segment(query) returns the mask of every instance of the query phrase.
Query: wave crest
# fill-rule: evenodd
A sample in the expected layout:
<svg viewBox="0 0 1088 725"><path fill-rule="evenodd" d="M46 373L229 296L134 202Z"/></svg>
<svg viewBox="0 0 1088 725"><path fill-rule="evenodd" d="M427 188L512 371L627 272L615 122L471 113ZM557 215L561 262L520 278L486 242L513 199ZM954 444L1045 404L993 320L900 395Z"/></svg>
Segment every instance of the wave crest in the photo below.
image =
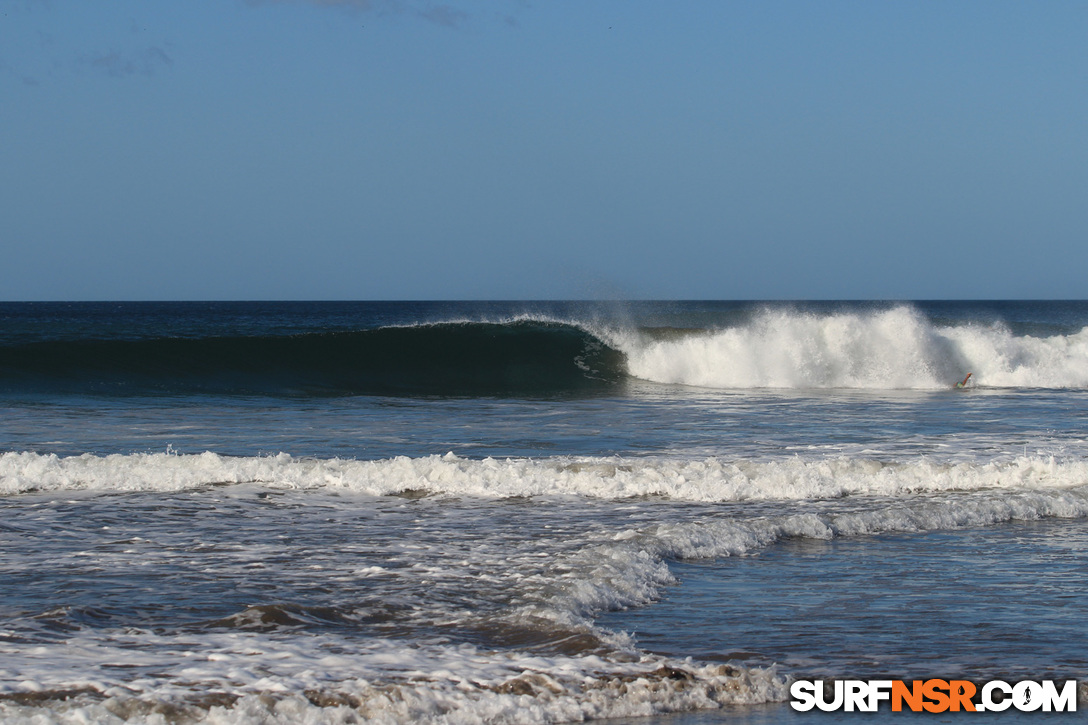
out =
<svg viewBox="0 0 1088 725"><path fill-rule="evenodd" d="M744 325L663 339L629 338L617 344L628 356L629 374L653 382L727 389L773 388L946 389L971 371L976 385L994 387L1088 388L1088 327L1077 334L1047 337L1017 336L1001 325L938 327L913 308L904 306L867 313L816 314L784 310L766 310Z"/></svg>

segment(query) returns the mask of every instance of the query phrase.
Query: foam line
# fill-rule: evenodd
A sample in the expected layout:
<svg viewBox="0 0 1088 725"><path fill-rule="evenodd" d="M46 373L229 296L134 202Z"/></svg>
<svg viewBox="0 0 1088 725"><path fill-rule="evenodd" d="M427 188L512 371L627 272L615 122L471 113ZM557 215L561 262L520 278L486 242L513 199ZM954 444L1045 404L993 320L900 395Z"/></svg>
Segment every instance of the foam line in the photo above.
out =
<svg viewBox="0 0 1088 725"><path fill-rule="evenodd" d="M0 494L68 492L181 491L226 484L255 483L282 489L340 489L376 496L411 492L492 497L567 495L609 499L652 495L690 501L798 500L861 495L899 496L926 491L1071 487L1088 481L1088 462L1025 455L1008 461L947 463L923 458L903 463L861 458L829 458L756 461L713 457L696 460L668 458L619 458L467 459L451 454L414 458L402 457L373 461L297 458L285 454L263 457L228 457L209 452L200 455L148 454L62 457L25 452L0 454Z"/></svg>

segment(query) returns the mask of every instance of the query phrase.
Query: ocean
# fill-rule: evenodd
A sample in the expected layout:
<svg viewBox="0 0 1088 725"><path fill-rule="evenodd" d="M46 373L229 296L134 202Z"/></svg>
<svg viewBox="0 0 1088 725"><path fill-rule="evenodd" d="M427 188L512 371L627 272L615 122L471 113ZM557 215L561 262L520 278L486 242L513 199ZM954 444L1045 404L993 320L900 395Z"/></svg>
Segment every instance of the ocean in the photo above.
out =
<svg viewBox="0 0 1088 725"><path fill-rule="evenodd" d="M842 715L795 712L787 702L795 679L1079 680L1082 708L1088 689L1088 302L706 302L460 302L2 303L0 314L0 719L4 723L544 723L616 718L622 723L833 722ZM852 718L876 723L920 717L882 712ZM1009 711L980 717L997 723L1017 719ZM1083 717L1076 713L1033 716L1049 721Z"/></svg>

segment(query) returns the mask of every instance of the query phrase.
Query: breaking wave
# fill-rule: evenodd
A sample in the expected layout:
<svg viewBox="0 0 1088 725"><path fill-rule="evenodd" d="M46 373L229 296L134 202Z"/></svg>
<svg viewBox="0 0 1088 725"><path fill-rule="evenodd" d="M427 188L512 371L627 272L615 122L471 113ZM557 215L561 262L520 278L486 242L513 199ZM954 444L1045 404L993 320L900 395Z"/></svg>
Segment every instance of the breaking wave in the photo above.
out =
<svg viewBox="0 0 1088 725"><path fill-rule="evenodd" d="M616 390L626 380L721 389L943 389L972 373L971 386L998 388L1088 388L1088 329L1043 337L1014 333L1001 323L938 325L910 306L867 312L820 313L769 308L723 328L638 327L586 321L526 317L493 321L455 321L339 332L232 337L56 340L0 345L0 393L84 393L97 395L220 394L311 396L346 395L409 395L476 396L594 394Z"/></svg>
<svg viewBox="0 0 1088 725"><path fill-rule="evenodd" d="M1025 456L1007 461L949 463L922 458L902 463L859 458L761 460L618 458L469 459L450 454L417 458L400 457L374 461L296 458L286 454L263 457L228 457L209 452L195 456L164 453L98 456L90 454L66 457L25 452L0 454L0 495L73 491L110 492L162 491L169 492L248 483L288 490L335 489L370 495L448 495L496 498L563 495L608 499L653 496L703 502L824 499L856 495L900 496L922 492L1073 487L1088 483L1088 461Z"/></svg>
<svg viewBox="0 0 1088 725"><path fill-rule="evenodd" d="M766 310L744 325L661 339L643 337L619 345L628 357L627 369L631 375L655 382L728 389L771 388L946 389L971 371L975 386L1027 388L1088 388L1088 327L1075 334L1044 337L1016 335L1002 325L937 326L911 307L903 307L868 313L817 314L783 310Z"/></svg>
<svg viewBox="0 0 1088 725"><path fill-rule="evenodd" d="M517 320L502 323L464 322L380 328L360 331L273 336L44 341L0 348L0 390L11 392L83 392L102 395L199 393L275 395L467 395L538 394L589 391L605 387L622 376L622 355L577 326L547 321Z"/></svg>

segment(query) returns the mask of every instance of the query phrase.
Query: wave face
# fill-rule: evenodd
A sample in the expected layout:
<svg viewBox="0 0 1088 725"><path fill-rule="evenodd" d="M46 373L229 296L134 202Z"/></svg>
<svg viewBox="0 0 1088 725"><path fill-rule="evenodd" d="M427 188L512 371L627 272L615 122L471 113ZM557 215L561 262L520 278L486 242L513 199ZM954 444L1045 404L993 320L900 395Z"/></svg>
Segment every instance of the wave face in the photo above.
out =
<svg viewBox="0 0 1088 725"><path fill-rule="evenodd" d="M597 338L576 326L548 321L521 320L501 323L466 322L384 327L362 331L228 337L42 341L0 347L0 389L10 392L82 392L105 395L206 393L229 394L313 395L389 394L432 395L549 394L604 389L623 375L623 354L602 344Z"/></svg>
<svg viewBox="0 0 1088 725"><path fill-rule="evenodd" d="M628 355L628 372L633 376L654 382L727 389L775 388L932 389L947 388L971 371L974 385L990 387L1088 388L1088 327L1074 334L1043 337L1014 334L1004 323L936 325L914 308L903 306L881 311L822 314L790 310L764 310L740 325L655 339L653 334L618 339L617 345Z"/></svg>

